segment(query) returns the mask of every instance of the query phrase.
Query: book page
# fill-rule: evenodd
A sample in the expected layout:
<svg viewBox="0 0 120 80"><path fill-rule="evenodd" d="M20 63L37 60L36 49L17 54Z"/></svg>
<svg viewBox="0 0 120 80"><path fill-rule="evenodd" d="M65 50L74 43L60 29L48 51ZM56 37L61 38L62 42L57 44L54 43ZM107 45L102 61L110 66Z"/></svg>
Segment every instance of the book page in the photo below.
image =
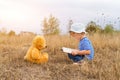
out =
<svg viewBox="0 0 120 80"><path fill-rule="evenodd" d="M62 47L62 51L66 53L73 53L71 52L75 49L68 48L66 47Z"/></svg>

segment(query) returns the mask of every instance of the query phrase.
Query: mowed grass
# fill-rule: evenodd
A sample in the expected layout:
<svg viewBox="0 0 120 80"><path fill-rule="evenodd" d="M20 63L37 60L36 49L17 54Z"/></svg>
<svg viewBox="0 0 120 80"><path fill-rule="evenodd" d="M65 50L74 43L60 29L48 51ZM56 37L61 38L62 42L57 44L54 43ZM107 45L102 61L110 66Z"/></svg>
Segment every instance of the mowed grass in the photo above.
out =
<svg viewBox="0 0 120 80"><path fill-rule="evenodd" d="M32 42L32 39L36 36L30 35L32 36L0 36L0 80L120 80L120 37L120 33L116 33L111 35L107 34L100 34L88 35L89 40L90 39L93 44L95 51L94 61L87 62L82 66L76 66L72 64L72 61L68 59L67 54L66 54L61 51L61 47L65 46L66 47L77 48L78 44L78 42L73 38L68 35L53 35L45 36L47 43L47 48L43 50L43 52L47 52L49 55L49 59L48 63L44 64L35 64L28 62L24 61L23 58L25 55Z"/></svg>

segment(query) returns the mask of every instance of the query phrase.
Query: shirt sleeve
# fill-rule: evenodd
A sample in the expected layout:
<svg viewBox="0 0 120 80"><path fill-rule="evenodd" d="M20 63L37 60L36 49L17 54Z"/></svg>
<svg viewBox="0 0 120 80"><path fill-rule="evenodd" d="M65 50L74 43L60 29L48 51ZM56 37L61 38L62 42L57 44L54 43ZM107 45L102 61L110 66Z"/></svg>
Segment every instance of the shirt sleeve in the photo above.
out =
<svg viewBox="0 0 120 80"><path fill-rule="evenodd" d="M85 40L83 44L83 49L86 50L90 50L90 42L87 40Z"/></svg>

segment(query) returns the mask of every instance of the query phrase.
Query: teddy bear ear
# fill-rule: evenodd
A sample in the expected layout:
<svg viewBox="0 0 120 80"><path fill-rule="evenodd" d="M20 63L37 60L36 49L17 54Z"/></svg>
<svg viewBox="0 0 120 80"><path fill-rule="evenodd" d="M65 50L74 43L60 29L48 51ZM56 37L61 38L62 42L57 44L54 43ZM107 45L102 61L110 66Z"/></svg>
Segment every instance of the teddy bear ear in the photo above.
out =
<svg viewBox="0 0 120 80"><path fill-rule="evenodd" d="M41 40L45 40L44 36L37 36L34 38L32 43L35 44L39 41Z"/></svg>
<svg viewBox="0 0 120 80"><path fill-rule="evenodd" d="M34 44L38 43L37 42L38 35L37 37L36 35L32 42Z"/></svg>
<svg viewBox="0 0 120 80"><path fill-rule="evenodd" d="M35 38L34 40L33 38L32 44L36 44Z"/></svg>

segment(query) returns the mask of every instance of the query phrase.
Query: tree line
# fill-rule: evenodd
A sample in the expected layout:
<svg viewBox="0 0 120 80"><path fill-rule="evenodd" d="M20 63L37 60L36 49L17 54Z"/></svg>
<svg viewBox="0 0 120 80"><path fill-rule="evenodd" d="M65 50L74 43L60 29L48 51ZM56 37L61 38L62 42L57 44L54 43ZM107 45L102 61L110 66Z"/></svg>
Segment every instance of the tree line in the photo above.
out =
<svg viewBox="0 0 120 80"><path fill-rule="evenodd" d="M43 25L43 30L42 28L43 33L47 35L50 34L60 34L59 21L57 18L51 15L50 16L47 20L47 18L44 18L43 23L42 27ZM99 25L97 25L94 21L90 21L85 27L86 27L86 32L90 33L88 34L101 33L110 33L117 32L114 28L112 24L106 24L104 28L104 29ZM69 20L68 23L68 24L67 28L68 32L71 26L74 22L73 20Z"/></svg>
<svg viewBox="0 0 120 80"><path fill-rule="evenodd" d="M44 35L54 35L62 33L60 31L60 26L59 19L55 17L52 15L51 15L47 18L45 17L42 22L42 31ZM107 24L104 28L103 30L101 26L96 24L95 22L91 21L85 26L86 28L86 32L90 33L88 34L99 33L111 33L116 32L116 31L113 26L112 24ZM67 30L68 32L71 26L74 22L72 19L68 21L68 25L66 26L67 28ZM3 35L7 34L6 32L7 32L5 28L2 28L2 30L0 30L0 34ZM13 36L11 35L16 35L15 31L12 30L8 33L8 35Z"/></svg>

